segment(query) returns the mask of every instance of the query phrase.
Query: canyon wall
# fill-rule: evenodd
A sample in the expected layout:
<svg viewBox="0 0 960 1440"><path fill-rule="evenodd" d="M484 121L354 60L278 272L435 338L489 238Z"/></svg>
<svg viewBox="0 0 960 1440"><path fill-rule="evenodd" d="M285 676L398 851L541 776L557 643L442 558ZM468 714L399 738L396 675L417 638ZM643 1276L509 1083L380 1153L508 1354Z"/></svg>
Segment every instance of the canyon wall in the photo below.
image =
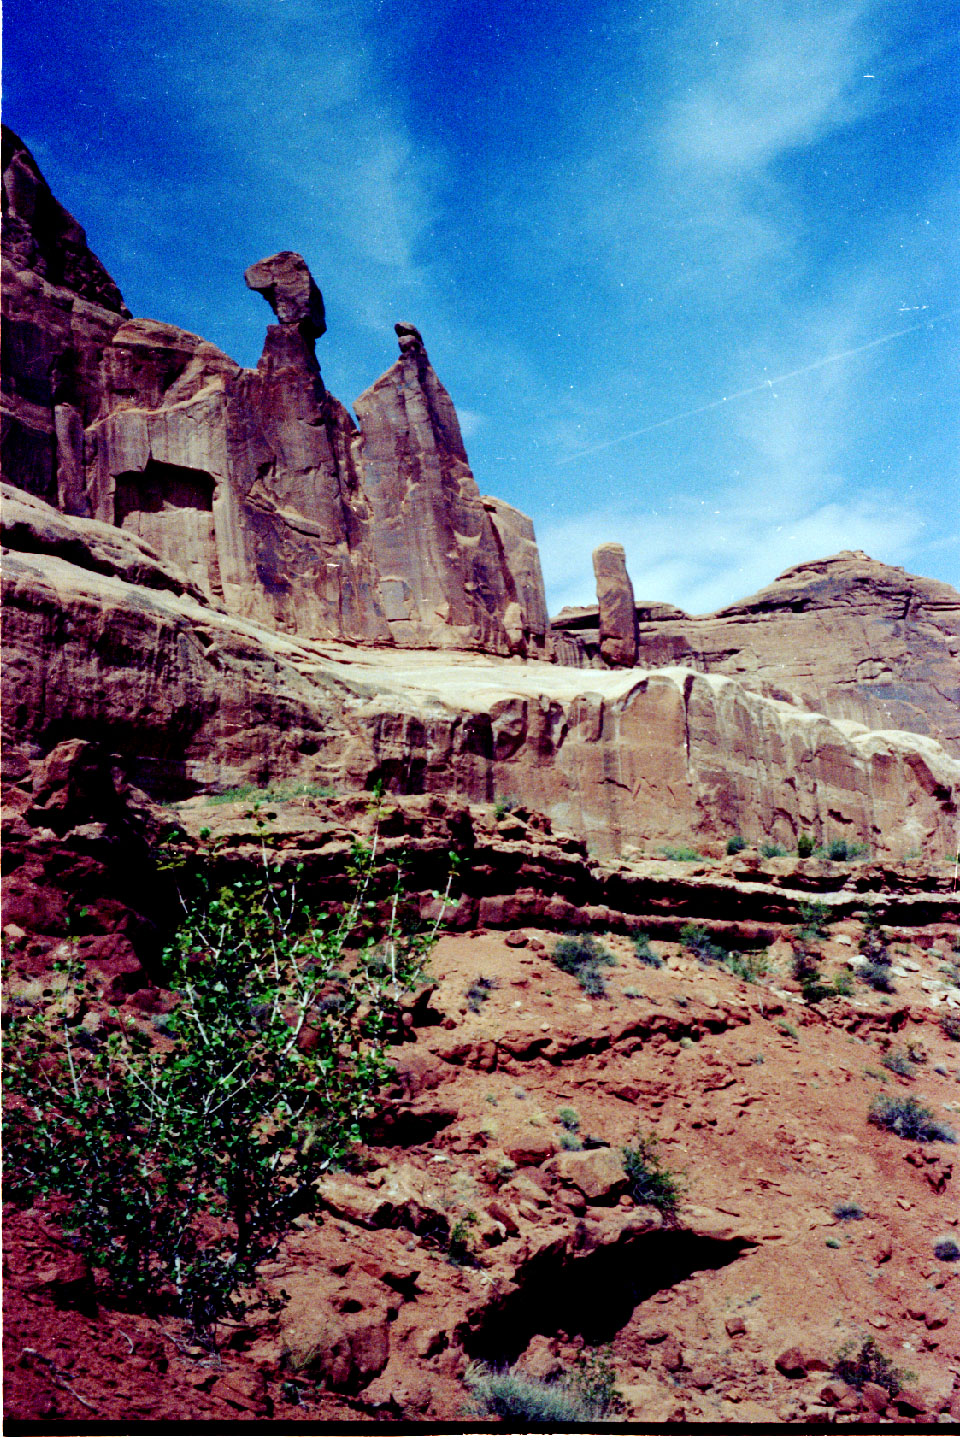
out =
<svg viewBox="0 0 960 1440"><path fill-rule="evenodd" d="M274 310L256 370L244 369L213 345L172 325L132 317L76 222L54 199L25 146L4 133L4 350L0 426L4 480L4 775L16 781L62 740L97 739L133 781L159 800L290 778L349 788L383 781L391 791L523 801L587 840L598 854L659 845L718 844L735 832L792 848L801 832L863 841L879 856L942 859L955 849L960 746L960 598L950 589L849 553L792 570L751 600L706 618L635 602L621 547L603 546L595 559L601 604L548 621L533 525L519 510L478 492L453 406L413 325L397 324L400 358L348 411L325 389L314 349L327 324L321 295L302 257L285 251L249 266L245 280Z"/></svg>
<svg viewBox="0 0 960 1440"><path fill-rule="evenodd" d="M193 582L156 556L136 537L95 521L65 517L35 498L9 490L4 497L5 704L3 714L6 773L15 779L56 744L71 737L98 739L136 784L158 798L177 799L199 790L291 779L353 790L382 781L391 792L441 794L481 802L501 798L521 801L586 839L599 855L636 847L721 842L735 832L793 847L800 832L865 841L877 857L943 859L955 848L960 764L929 738L831 719L758 694L734 680L678 667L590 672L539 662L515 663L489 655L354 647L288 635L215 607Z"/></svg>

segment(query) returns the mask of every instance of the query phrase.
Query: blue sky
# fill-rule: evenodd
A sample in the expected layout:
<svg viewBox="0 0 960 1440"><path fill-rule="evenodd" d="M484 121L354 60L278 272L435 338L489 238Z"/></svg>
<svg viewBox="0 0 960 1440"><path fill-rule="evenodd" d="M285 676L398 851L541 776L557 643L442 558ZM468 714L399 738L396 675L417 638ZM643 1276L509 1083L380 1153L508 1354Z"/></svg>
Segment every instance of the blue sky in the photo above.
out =
<svg viewBox="0 0 960 1440"><path fill-rule="evenodd" d="M958 14L953 0L666 0L656 3L475 3L441 0L420 8L347 0L5 0L4 110L120 285L131 310L204 334L246 365L256 364L269 311L242 283L246 265L280 248L302 251L325 295L329 330L317 347L326 383L347 405L395 359L394 320L415 322L458 408L479 487L524 509L536 522L551 609L592 599L591 547L607 539L623 542L637 595L702 612L749 594L789 565L852 547L960 587L958 139Z"/></svg>

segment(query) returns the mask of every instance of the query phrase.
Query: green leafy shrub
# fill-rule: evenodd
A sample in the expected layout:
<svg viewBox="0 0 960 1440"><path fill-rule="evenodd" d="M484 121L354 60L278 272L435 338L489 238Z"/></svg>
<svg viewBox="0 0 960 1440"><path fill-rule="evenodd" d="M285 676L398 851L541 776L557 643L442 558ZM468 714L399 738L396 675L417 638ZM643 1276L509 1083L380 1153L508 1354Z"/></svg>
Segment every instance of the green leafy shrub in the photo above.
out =
<svg viewBox="0 0 960 1440"><path fill-rule="evenodd" d="M826 937L830 914L829 909L824 903L815 901L801 902L799 909L801 925L798 931L798 936L805 940L809 940Z"/></svg>
<svg viewBox="0 0 960 1440"><path fill-rule="evenodd" d="M560 939L555 946L552 958L559 969L574 976L586 994L596 999L606 995L606 986L599 968L615 966L616 962L611 954L592 934L570 933Z"/></svg>
<svg viewBox="0 0 960 1440"><path fill-rule="evenodd" d="M475 1212L468 1212L451 1227L447 1244L447 1257L451 1264L461 1268L475 1266L477 1262L474 1247L474 1239L471 1227L476 1220Z"/></svg>
<svg viewBox="0 0 960 1440"><path fill-rule="evenodd" d="M763 951L758 954L744 954L740 952L732 951L727 953L722 962L731 973L750 983L757 983L771 972L771 965L767 951Z"/></svg>
<svg viewBox="0 0 960 1440"><path fill-rule="evenodd" d="M639 1133L635 1146L625 1147L622 1152L624 1169L628 1177L630 1194L637 1204L655 1206L668 1222L675 1220L678 1209L687 1188L683 1174L672 1172L662 1164L655 1138Z"/></svg>
<svg viewBox="0 0 960 1440"><path fill-rule="evenodd" d="M515 798L499 797L493 802L494 818L498 821L505 819L507 815L517 808L519 802Z"/></svg>
<svg viewBox="0 0 960 1440"><path fill-rule="evenodd" d="M680 929L680 940L703 965L722 963L729 953L725 947L713 940L708 930L689 922Z"/></svg>
<svg viewBox="0 0 960 1440"><path fill-rule="evenodd" d="M933 1252L936 1259L945 1262L953 1262L960 1259L960 1246L952 1236L939 1237L933 1246Z"/></svg>
<svg viewBox="0 0 960 1440"><path fill-rule="evenodd" d="M728 838L726 845L726 854L729 856L734 856L742 852L746 847L747 843L741 835L737 834Z"/></svg>
<svg viewBox="0 0 960 1440"><path fill-rule="evenodd" d="M649 937L646 933L638 932L633 937L634 952L637 959L646 966L659 969L663 967L663 960L651 948Z"/></svg>
<svg viewBox="0 0 960 1440"><path fill-rule="evenodd" d="M881 1350L873 1336L865 1335L858 1341L850 1340L841 1347L833 1367L834 1372L841 1380L861 1391L866 1383L876 1384L894 1395L901 1389L904 1379L910 1378L907 1372L901 1372Z"/></svg>
<svg viewBox="0 0 960 1440"><path fill-rule="evenodd" d="M786 856L787 852L785 848L778 844L773 842L768 842L761 845L760 850L761 855L765 858L780 858Z"/></svg>
<svg viewBox="0 0 960 1440"><path fill-rule="evenodd" d="M864 843L851 841L841 838L830 840L823 848L827 858L833 861L844 861L861 857L868 853L868 847Z"/></svg>
<svg viewBox="0 0 960 1440"><path fill-rule="evenodd" d="M934 1119L933 1112L916 1097L896 1097L883 1093L872 1099L867 1120L878 1128L890 1131L907 1140L930 1142L956 1143L956 1137L951 1129Z"/></svg>
<svg viewBox="0 0 960 1440"><path fill-rule="evenodd" d="M469 1367L464 1379L477 1404L477 1414L492 1415L507 1421L521 1421L544 1426L585 1423L610 1416L623 1409L623 1401L616 1389L614 1372L608 1348L600 1353L586 1351L580 1356L575 1371L552 1381L536 1380L518 1368L494 1370L482 1364Z"/></svg>
<svg viewBox="0 0 960 1440"><path fill-rule="evenodd" d="M860 944L860 952L871 963L883 966L890 966L891 960L886 933L872 911L868 911L864 923L864 931Z"/></svg>
<svg viewBox="0 0 960 1440"><path fill-rule="evenodd" d="M258 786L248 782L206 797L206 803L216 805L239 802L250 802L256 807L263 804L277 804L307 798L331 799L338 794L333 787L308 782L289 782Z"/></svg>
<svg viewBox="0 0 960 1440"><path fill-rule="evenodd" d="M804 1001L809 1004L815 1004L830 997L835 993L832 984L822 977L819 967L821 956L812 946L808 937L810 933L800 930L792 942L792 976L800 985Z"/></svg>
<svg viewBox="0 0 960 1440"><path fill-rule="evenodd" d="M831 982L832 992L836 997L850 998L854 993L855 985L853 973L850 969L844 968L834 973Z"/></svg>
<svg viewBox="0 0 960 1440"><path fill-rule="evenodd" d="M660 852L662 857L672 861L695 862L703 862L705 858L702 854L692 847L663 847Z"/></svg>
<svg viewBox="0 0 960 1440"><path fill-rule="evenodd" d="M579 1131L581 1122L579 1114L574 1108L567 1106L561 1106L557 1112L557 1118L565 1130L571 1133L575 1133Z"/></svg>
<svg viewBox="0 0 960 1440"><path fill-rule="evenodd" d="M171 1309L188 1319L196 1335L212 1341L218 1319L244 1313L243 1294L296 1216L316 1209L316 1178L343 1162L363 1136L389 1068L386 1045L402 994L419 973L434 936L404 928L399 874L392 893L392 917L377 935L368 920L375 890L375 847L354 846L351 900L339 920L299 900L295 878L274 864L261 826L262 865L225 884L212 878L209 865L189 886L183 873L184 919L164 958L167 982L179 997L160 1045L117 1018L105 1044L86 1046L80 1023L91 999L80 968L71 966L57 1016L15 1018L4 1054L7 1082L6 1160L11 1192L26 1197L52 1193L66 1201L61 1223L91 1262L106 1271L115 1294L154 1310Z"/></svg>
<svg viewBox="0 0 960 1440"><path fill-rule="evenodd" d="M814 852L816 844L814 837L806 833L801 833L798 838L797 845L797 853L798 857L803 859L811 857Z"/></svg>

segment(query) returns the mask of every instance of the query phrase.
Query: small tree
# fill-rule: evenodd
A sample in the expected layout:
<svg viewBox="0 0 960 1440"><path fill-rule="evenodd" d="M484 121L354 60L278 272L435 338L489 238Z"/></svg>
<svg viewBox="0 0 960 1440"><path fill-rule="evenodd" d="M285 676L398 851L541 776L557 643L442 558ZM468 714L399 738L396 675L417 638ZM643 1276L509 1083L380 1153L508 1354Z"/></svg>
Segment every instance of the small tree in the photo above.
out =
<svg viewBox="0 0 960 1440"><path fill-rule="evenodd" d="M156 1043L115 1015L105 1044L92 1040L80 1024L90 999L80 966L73 966L56 1015L14 1020L7 1048L6 1162L14 1189L28 1196L53 1193L66 1199L62 1223L91 1262L105 1269L115 1290L153 1306L170 1306L189 1319L197 1335L212 1341L217 1318L243 1313L241 1290L275 1249L293 1217L316 1207L315 1182L361 1140L389 1066L385 1043L396 1004L419 971L436 934L408 930L401 922L401 880L398 872L385 927L375 924L376 845L353 845L350 901L339 919L304 904L298 893L301 865L289 876L272 858L264 825L258 820L261 864L225 885L201 872L194 897L183 899L184 920L164 955L168 981L179 999Z"/></svg>

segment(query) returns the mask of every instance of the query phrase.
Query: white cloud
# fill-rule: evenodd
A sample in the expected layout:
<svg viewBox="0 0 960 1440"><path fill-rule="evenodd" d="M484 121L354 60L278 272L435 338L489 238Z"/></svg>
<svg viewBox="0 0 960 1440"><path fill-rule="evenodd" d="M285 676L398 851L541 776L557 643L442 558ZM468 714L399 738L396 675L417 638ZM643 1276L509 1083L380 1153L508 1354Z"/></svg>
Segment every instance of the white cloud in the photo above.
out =
<svg viewBox="0 0 960 1440"><path fill-rule="evenodd" d="M885 563L904 563L922 528L917 512L880 494L806 505L799 501L790 515L759 514L733 489L708 502L686 502L670 512L625 513L613 510L595 511L539 528L539 541L550 612L555 614L563 605L595 603L591 553L598 544L614 539L625 546L627 564L638 600L672 603L692 614L706 613L741 599L768 584L787 567L849 549L861 549Z"/></svg>

